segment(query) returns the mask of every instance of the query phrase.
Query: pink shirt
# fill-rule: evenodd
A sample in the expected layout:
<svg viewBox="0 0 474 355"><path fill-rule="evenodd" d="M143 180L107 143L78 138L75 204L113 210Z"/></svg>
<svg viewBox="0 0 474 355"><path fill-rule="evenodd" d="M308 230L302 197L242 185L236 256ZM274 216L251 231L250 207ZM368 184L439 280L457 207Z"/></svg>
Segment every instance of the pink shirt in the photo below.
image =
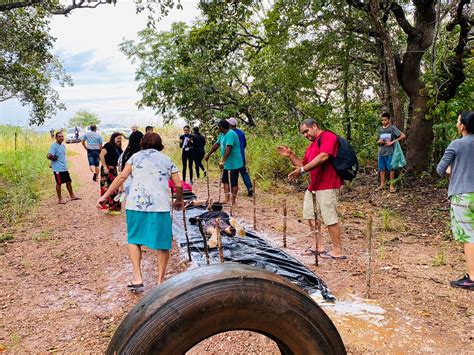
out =
<svg viewBox="0 0 474 355"><path fill-rule="evenodd" d="M310 171L310 183L308 186L308 191L316 191L330 189L338 189L343 185L343 181L339 176L330 161L327 162ZM310 144L306 150L303 160L303 164L305 165L314 159L319 153L327 153L330 157L334 157L337 155L338 145L337 136L333 133L329 131L323 131L316 137L315 141ZM321 137L321 144L318 148L318 142Z"/></svg>

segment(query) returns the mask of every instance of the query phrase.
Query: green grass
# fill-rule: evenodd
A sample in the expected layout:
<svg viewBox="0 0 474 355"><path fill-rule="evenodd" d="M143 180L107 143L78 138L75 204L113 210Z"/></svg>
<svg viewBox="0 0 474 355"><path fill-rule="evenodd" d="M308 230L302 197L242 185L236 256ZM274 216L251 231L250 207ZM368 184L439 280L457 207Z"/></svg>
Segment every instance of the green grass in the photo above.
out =
<svg viewBox="0 0 474 355"><path fill-rule="evenodd" d="M9 224L13 224L16 220L29 212L36 204L50 179L48 179L50 172L46 155L51 141L47 135L38 134L33 132L10 126L0 126L0 219Z"/></svg>

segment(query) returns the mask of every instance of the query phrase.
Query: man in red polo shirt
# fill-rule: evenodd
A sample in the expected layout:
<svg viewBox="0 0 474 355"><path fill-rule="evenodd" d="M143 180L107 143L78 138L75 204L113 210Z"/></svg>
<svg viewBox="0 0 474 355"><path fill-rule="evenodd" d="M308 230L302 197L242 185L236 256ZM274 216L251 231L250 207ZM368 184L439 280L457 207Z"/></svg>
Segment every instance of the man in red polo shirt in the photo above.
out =
<svg viewBox="0 0 474 355"><path fill-rule="evenodd" d="M347 259L342 251L340 225L338 221L337 208L337 202L340 187L343 185L343 181L338 175L329 158L337 156L338 143L337 137L334 133L320 129L315 120L311 119L305 119L300 126L300 131L311 143L307 148L303 159L299 159L288 147L284 146L278 147L277 152L281 155L289 158L295 167L294 171L287 176L290 180L295 179L307 173L310 175L310 183L304 197L303 210L303 218L310 220L314 219L312 193L315 193L318 213L324 223L327 227L332 243L332 251L325 252L320 233L317 233L318 243L318 251L314 245L314 252L318 252L321 258L334 259ZM319 221L315 221L315 228L319 230Z"/></svg>

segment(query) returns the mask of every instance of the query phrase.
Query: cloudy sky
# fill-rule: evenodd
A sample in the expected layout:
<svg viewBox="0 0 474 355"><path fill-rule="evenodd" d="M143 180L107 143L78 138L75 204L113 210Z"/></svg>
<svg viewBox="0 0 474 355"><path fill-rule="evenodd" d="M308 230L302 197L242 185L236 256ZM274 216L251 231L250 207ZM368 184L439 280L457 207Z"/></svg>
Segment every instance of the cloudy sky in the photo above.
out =
<svg viewBox="0 0 474 355"><path fill-rule="evenodd" d="M136 14L133 0L119 0L116 5L102 5L95 9L82 9L73 11L69 16L53 16L51 24L51 34L57 38L54 50L55 54L60 57L68 74L72 76L74 83L72 87L58 88L61 100L66 104L67 110L59 112L55 117L45 123L44 129L63 127L76 111L84 109L96 113L103 123L114 122L126 124L158 124L162 121L150 109L138 110L135 103L140 97L136 91L137 84L134 80L135 68L119 50L118 45L125 39L137 39L137 32L146 27L146 14ZM0 124L11 124L23 126L28 125L29 115L28 110L15 100L9 100L0 104ZM158 30L168 30L172 22L181 21L191 23L198 15L197 4L199 0L181 0L184 10L174 10L158 24Z"/></svg>

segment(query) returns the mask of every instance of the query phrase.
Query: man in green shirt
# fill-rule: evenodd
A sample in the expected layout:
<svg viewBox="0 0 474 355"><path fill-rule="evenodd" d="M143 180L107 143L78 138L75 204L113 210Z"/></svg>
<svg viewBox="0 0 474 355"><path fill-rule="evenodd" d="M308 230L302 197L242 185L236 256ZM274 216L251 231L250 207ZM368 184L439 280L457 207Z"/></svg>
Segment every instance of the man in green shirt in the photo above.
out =
<svg viewBox="0 0 474 355"><path fill-rule="evenodd" d="M230 127L230 123L223 119L218 124L220 132L218 139L209 152L205 156L204 158L207 162L209 158L220 146L222 157L219 166L223 171L222 178L222 182L224 186L225 196L225 203L233 202L234 205L238 191L238 181L239 171L243 166L242 156L240 150L240 144L238 136ZM231 191L232 196L229 195Z"/></svg>

